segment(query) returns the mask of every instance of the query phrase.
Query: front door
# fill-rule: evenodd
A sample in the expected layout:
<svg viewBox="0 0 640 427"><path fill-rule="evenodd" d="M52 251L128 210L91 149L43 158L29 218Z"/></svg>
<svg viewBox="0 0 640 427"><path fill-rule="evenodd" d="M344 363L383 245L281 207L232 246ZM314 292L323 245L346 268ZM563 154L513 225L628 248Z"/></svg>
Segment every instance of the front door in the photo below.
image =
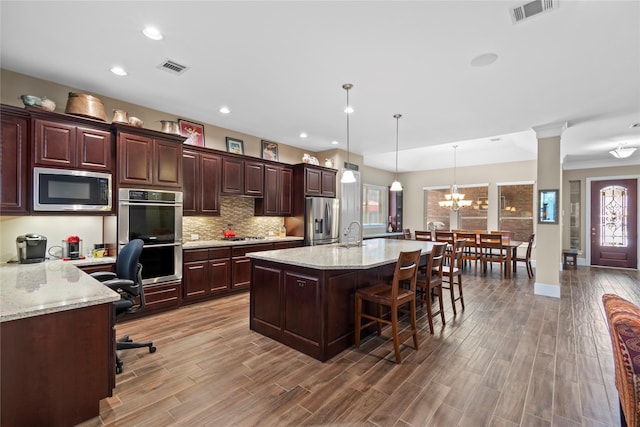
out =
<svg viewBox="0 0 640 427"><path fill-rule="evenodd" d="M591 265L627 268L637 268L637 247L638 243L637 226L637 179L617 179L619 180L591 181Z"/></svg>

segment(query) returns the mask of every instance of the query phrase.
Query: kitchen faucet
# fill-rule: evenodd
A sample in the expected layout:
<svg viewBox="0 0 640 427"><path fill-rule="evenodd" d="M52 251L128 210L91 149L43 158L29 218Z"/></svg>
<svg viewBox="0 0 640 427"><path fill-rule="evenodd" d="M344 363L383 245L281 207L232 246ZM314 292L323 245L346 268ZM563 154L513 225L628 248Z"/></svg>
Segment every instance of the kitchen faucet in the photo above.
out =
<svg viewBox="0 0 640 427"><path fill-rule="evenodd" d="M357 246L362 246L363 238L362 226L360 222L358 221L354 221L349 224L349 225L345 230L345 236L347 236L351 233L353 224L358 225L359 231L359 239L357 242Z"/></svg>

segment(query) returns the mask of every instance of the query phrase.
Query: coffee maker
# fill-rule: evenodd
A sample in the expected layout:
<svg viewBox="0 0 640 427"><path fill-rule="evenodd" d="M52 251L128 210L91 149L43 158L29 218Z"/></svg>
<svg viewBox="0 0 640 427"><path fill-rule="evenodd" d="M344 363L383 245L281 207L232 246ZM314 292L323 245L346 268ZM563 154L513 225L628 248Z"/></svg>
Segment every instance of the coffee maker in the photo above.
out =
<svg viewBox="0 0 640 427"><path fill-rule="evenodd" d="M63 241L64 255L64 260L70 260L85 259L82 255L82 240L77 236L70 236L65 240Z"/></svg>
<svg viewBox="0 0 640 427"><path fill-rule="evenodd" d="M45 257L47 242L47 237L33 233L18 236L16 240L17 250L20 264L37 263L45 261Z"/></svg>

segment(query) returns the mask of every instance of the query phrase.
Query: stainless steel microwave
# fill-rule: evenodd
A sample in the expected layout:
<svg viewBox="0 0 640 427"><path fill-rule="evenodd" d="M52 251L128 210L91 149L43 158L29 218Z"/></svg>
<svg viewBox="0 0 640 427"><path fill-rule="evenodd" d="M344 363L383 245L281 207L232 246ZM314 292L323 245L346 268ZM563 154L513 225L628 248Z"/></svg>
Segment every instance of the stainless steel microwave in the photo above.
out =
<svg viewBox="0 0 640 427"><path fill-rule="evenodd" d="M69 211L84 211L91 212L112 211L112 175L107 173L56 169L35 167L34 172L34 182L33 205L34 211L48 211L52 212Z"/></svg>

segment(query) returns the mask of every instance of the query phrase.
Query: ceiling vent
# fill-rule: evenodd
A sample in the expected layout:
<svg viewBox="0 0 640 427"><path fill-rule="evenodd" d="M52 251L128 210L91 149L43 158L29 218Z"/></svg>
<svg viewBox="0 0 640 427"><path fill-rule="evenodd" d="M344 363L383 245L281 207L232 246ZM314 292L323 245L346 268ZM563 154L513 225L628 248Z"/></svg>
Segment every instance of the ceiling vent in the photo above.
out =
<svg viewBox="0 0 640 427"><path fill-rule="evenodd" d="M166 71L172 74L179 75L183 74L189 67L180 64L176 62L169 59L167 59L156 68Z"/></svg>
<svg viewBox="0 0 640 427"><path fill-rule="evenodd" d="M559 7L559 0L535 0L510 9L510 13L513 23L521 22L537 15L548 12Z"/></svg>

